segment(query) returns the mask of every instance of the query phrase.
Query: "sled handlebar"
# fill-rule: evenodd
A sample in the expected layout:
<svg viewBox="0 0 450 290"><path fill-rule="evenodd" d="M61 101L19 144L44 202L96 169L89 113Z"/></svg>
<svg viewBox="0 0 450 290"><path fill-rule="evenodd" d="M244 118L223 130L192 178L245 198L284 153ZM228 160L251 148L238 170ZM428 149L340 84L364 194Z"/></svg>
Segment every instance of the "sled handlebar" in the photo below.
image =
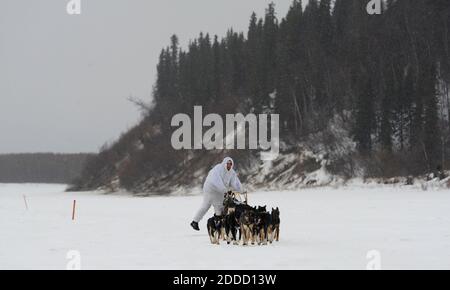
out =
<svg viewBox="0 0 450 290"><path fill-rule="evenodd" d="M240 200L246 203L247 205L248 203L248 198L247 191L240 192L232 191L231 195L232 193L234 196L238 196ZM243 200L242 196L245 195L245 199Z"/></svg>

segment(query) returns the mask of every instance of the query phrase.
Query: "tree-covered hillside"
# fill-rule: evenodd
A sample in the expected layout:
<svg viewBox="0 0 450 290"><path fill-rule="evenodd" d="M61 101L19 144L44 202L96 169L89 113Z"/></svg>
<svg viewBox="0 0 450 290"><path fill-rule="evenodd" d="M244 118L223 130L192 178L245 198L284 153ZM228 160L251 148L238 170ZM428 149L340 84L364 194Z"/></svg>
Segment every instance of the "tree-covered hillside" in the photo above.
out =
<svg viewBox="0 0 450 290"><path fill-rule="evenodd" d="M277 16L274 4L269 5L264 16L251 15L248 31L244 33L229 30L223 38L203 32L185 48L180 48L176 34L171 37L170 45L161 51L157 68L158 75L154 88L152 104L142 122L100 153L88 163L75 188L89 189L114 183L131 190L151 191L164 185L190 185L198 169L206 168L227 153L239 160L244 173L258 167L254 160L254 151L176 151L171 147L170 138L174 129L171 125L171 118L178 113L193 114L193 106L203 105L204 114L215 113L222 115L233 113L275 113L280 115L280 136L284 145L282 154L288 154L299 144L314 152L318 147L333 151L350 138L356 148L329 160L327 167L332 174L351 176L361 173L355 168L362 167L364 176L420 175L450 165L449 150L450 99L448 87L450 82L450 2L446 0L390 0L386 2L381 15L369 15L366 10L367 1L353 0L311 0L303 10L301 1L295 0L286 16ZM312 142L319 134L321 139L316 143ZM343 131L349 136L338 136Z"/></svg>

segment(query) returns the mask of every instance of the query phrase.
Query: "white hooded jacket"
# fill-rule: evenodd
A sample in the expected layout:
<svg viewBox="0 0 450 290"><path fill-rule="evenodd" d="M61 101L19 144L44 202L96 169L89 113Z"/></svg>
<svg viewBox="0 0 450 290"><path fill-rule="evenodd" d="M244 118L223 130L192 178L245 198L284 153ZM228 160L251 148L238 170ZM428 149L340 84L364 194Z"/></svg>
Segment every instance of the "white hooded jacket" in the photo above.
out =
<svg viewBox="0 0 450 290"><path fill-rule="evenodd" d="M234 163L232 159L227 157L223 161L222 163L215 166L210 170L203 186L204 198L201 206L195 215L193 221L198 223L204 216L213 204L215 214L219 216L223 214L223 207L224 193L228 192L231 189L238 192L242 192L242 185L238 178L236 173L233 169ZM226 170L228 160L232 162L232 166L230 170Z"/></svg>
<svg viewBox="0 0 450 290"><path fill-rule="evenodd" d="M233 190L238 192L242 192L242 186L240 181L238 178L236 173L233 168L234 166L234 162L231 158L227 157L222 161L222 163L215 166L210 170L204 184L203 189L204 192L218 197L219 198L223 199L223 195L230 190ZM232 161L232 166L230 170L227 170L226 166L228 161Z"/></svg>

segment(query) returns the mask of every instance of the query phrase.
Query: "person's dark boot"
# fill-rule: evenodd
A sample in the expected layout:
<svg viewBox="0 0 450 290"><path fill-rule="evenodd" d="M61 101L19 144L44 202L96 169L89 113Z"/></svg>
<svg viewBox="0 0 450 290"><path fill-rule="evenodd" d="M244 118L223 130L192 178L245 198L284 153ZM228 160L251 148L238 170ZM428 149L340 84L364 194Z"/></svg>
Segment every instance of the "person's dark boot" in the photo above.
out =
<svg viewBox="0 0 450 290"><path fill-rule="evenodd" d="M191 226L194 230L199 231L200 230L197 222L193 221L192 221L190 225L191 225Z"/></svg>

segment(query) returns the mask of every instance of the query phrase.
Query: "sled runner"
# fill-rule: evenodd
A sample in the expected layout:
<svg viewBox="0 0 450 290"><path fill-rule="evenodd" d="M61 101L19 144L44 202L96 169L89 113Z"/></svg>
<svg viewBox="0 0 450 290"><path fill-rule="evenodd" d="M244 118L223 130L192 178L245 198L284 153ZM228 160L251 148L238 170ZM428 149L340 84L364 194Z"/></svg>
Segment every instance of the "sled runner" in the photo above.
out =
<svg viewBox="0 0 450 290"><path fill-rule="evenodd" d="M280 212L278 207L270 212L267 211L266 206L251 207L248 203L248 198L247 193L230 192L224 194L224 202L223 200L224 209L221 216L215 215L208 220L207 225L208 233L212 244L220 244L220 240L226 241L227 244L244 245L252 244L265 245L274 241L279 241L280 216Z"/></svg>

